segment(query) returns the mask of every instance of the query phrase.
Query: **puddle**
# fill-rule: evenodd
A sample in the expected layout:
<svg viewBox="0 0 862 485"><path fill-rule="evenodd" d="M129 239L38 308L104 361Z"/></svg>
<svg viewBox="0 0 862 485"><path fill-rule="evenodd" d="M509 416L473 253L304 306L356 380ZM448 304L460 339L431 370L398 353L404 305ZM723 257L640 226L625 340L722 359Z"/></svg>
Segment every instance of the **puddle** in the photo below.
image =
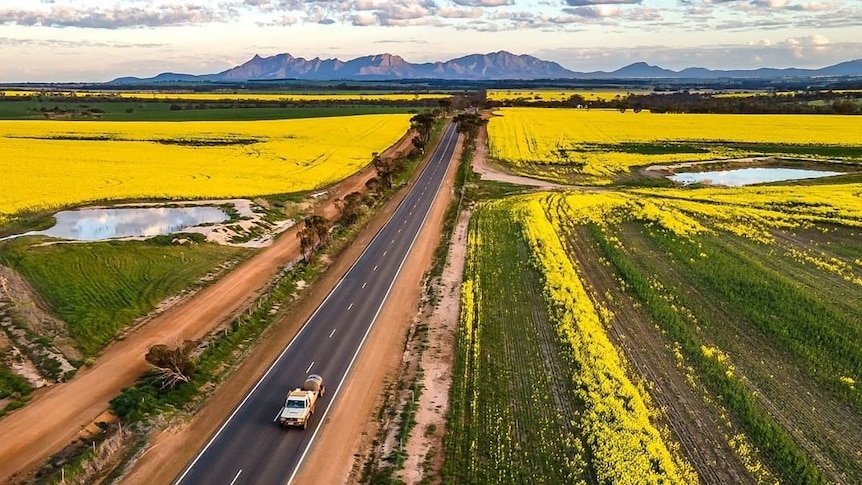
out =
<svg viewBox="0 0 862 485"><path fill-rule="evenodd" d="M686 185L701 183L712 185L733 186L742 186L761 183L826 177L844 174L844 172L783 168L744 168L720 171L698 172L679 173L668 176L672 181Z"/></svg>
<svg viewBox="0 0 862 485"><path fill-rule="evenodd" d="M32 235L41 235L72 240L91 241L130 237L149 237L181 231L182 229L199 225L226 221L230 217L222 210L215 207L185 207L181 208L151 208L87 209L58 212L55 216L57 222L53 227L42 231L32 231L3 239Z"/></svg>

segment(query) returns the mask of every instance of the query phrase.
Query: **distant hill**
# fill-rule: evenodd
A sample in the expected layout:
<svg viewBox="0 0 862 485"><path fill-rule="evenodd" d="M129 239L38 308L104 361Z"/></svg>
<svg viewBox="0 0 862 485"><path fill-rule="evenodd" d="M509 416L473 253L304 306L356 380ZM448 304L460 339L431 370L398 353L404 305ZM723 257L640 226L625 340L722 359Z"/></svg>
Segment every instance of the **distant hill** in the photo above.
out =
<svg viewBox="0 0 862 485"><path fill-rule="evenodd" d="M285 53L267 57L256 55L245 63L215 74L196 75L173 73L163 73L151 78L123 77L112 80L111 84L133 84L167 82L240 82L254 80L276 80L289 79L312 80L387 80L410 79L473 80L594 79L676 79L771 78L831 76L862 76L862 58L818 69L789 68L785 69L764 68L752 70L713 70L697 67L674 71L642 62L634 63L614 71L578 72L569 70L556 63L527 55L517 55L504 51L485 54L473 54L443 62L411 63L396 55L382 54L360 57L345 62L336 58L324 59L317 57L310 60Z"/></svg>

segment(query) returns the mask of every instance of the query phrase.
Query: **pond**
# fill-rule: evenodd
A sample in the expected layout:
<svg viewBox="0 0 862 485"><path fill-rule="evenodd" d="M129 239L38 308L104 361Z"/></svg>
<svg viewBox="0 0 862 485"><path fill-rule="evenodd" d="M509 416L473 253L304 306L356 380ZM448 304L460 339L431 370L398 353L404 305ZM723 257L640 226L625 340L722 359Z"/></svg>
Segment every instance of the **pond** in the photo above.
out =
<svg viewBox="0 0 862 485"><path fill-rule="evenodd" d="M680 173L669 176L670 180L687 185L698 183L728 186L741 186L762 183L825 177L844 174L842 172L784 168L743 168L737 169L720 171L698 172Z"/></svg>
<svg viewBox="0 0 862 485"><path fill-rule="evenodd" d="M129 237L149 237L176 232L185 228L210 223L218 223L226 220L230 217L220 208L200 206L199 207L163 208L115 208L87 209L58 212L55 216L57 224L46 230L29 232L11 237L18 237L28 235L41 235L72 240L91 241Z"/></svg>

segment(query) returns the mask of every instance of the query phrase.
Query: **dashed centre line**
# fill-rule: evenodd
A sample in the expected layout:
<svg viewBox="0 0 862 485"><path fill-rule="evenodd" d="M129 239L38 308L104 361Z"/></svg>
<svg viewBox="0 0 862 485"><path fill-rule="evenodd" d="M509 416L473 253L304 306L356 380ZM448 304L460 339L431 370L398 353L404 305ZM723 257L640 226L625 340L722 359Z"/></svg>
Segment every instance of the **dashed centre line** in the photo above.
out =
<svg viewBox="0 0 862 485"><path fill-rule="evenodd" d="M307 374L309 373L314 364L313 360L305 372Z"/></svg>
<svg viewBox="0 0 862 485"><path fill-rule="evenodd" d="M231 480L230 485L234 485L238 479L241 474L243 470L241 469L239 469L232 481Z"/></svg>
<svg viewBox="0 0 862 485"><path fill-rule="evenodd" d="M335 333L337 329L333 329L329 336L329 338L332 338Z"/></svg>
<svg viewBox="0 0 862 485"><path fill-rule="evenodd" d="M364 282L361 287L362 288L364 289L366 287L367 283L368 282Z"/></svg>
<svg viewBox="0 0 862 485"><path fill-rule="evenodd" d="M351 302L347 309L348 311L351 310L354 305L354 304L355 303Z"/></svg>

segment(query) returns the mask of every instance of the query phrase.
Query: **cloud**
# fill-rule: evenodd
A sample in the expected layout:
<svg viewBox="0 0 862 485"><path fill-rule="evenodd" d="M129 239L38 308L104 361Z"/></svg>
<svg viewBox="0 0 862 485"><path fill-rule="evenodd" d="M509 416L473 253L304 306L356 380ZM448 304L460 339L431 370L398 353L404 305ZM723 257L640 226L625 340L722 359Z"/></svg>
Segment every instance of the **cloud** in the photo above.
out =
<svg viewBox="0 0 862 485"><path fill-rule="evenodd" d="M119 3L110 8L93 7L89 8L77 8L72 4L58 3L47 4L48 9L38 8L25 9L19 8L0 8L0 24L11 24L23 26L69 27L105 29L170 26L215 22L224 20L224 12L200 4L188 3L157 5L123 5Z"/></svg>
<svg viewBox="0 0 862 485"><path fill-rule="evenodd" d="M363 27L404 27L419 26L450 27L463 31L500 32L521 30L567 32L582 30L580 26L601 25L616 33L635 32L667 32L671 26L678 35L706 30L736 32L755 30L806 29L804 33L815 33L820 29L862 25L862 3L833 0L671 0L660 7L658 0L405 0L396 2L384 0L126 0L109 2L102 0L3 0L2 5L12 3L18 7L0 7L0 24L27 26L111 29L192 25L239 24L262 26L335 25Z"/></svg>
<svg viewBox="0 0 862 485"><path fill-rule="evenodd" d="M516 0L453 0L453 4L454 3L461 6L478 7L496 7L510 5L514 5Z"/></svg>
<svg viewBox="0 0 862 485"><path fill-rule="evenodd" d="M819 12L826 11L834 9L835 5L834 2L806 2L806 3L790 5L786 7L789 10L804 12Z"/></svg>
<svg viewBox="0 0 862 485"><path fill-rule="evenodd" d="M704 67L712 69L752 69L764 67L784 68L788 67L819 68L852 59L862 58L862 42L833 43L823 35L814 35L777 39L766 39L746 44L734 44L710 46L677 47L671 46L646 46L607 48L559 48L539 50L535 54L540 57L558 62L566 68L582 71L604 70L611 71L632 63L641 61L671 69L678 70L688 67Z"/></svg>
<svg viewBox="0 0 862 485"><path fill-rule="evenodd" d="M567 8L563 9L564 12L574 16L594 19L620 17L624 13L621 8L608 4L598 4L600 5L583 6L572 8Z"/></svg>
<svg viewBox="0 0 862 485"><path fill-rule="evenodd" d="M565 0L566 4L572 7L580 7L598 5L630 4L640 4L643 0Z"/></svg>
<svg viewBox="0 0 862 485"><path fill-rule="evenodd" d="M466 9L444 7L437 10L437 15L444 18L468 18L473 19L480 18L483 14L481 9L477 7Z"/></svg>
<svg viewBox="0 0 862 485"><path fill-rule="evenodd" d="M164 48L169 45L165 43L137 42L96 41L84 39L80 40L54 39L38 39L7 37L0 37L0 45L20 47L39 47L52 49L71 48L79 49L82 48L103 48L136 49Z"/></svg>

